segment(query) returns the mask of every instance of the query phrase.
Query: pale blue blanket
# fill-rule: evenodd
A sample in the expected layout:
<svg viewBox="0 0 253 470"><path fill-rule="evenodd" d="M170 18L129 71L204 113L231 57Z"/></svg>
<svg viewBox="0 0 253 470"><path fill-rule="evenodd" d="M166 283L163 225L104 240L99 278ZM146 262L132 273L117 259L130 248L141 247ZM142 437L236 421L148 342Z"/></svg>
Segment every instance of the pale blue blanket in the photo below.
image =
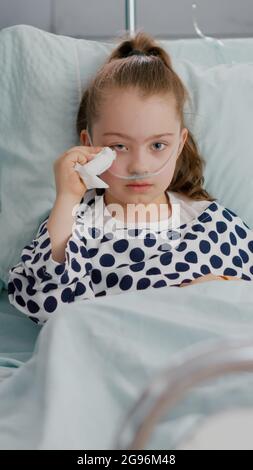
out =
<svg viewBox="0 0 253 470"><path fill-rule="evenodd" d="M144 388L162 368L167 367L172 360L192 350L192 346L208 340L241 335L253 335L253 284L249 281L210 281L182 288L160 288L105 297L68 304L52 317L40 331L33 356L26 362L20 365L13 359L2 358L2 367L13 373L0 382L0 449L112 449L115 436L124 417ZM156 429L147 448L152 449L174 449L185 436L196 428L201 419L211 412L228 405L253 406L253 373L243 373L220 379L199 388L178 406L168 417L164 417Z"/></svg>

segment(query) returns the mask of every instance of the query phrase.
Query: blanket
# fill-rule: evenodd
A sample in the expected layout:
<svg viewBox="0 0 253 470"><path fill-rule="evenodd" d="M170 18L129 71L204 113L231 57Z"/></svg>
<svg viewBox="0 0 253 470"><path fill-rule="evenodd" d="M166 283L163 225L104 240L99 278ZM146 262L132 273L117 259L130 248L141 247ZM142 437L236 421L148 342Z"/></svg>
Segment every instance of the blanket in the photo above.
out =
<svg viewBox="0 0 253 470"><path fill-rule="evenodd" d="M252 335L253 319L253 295L252 282L246 281L221 282L216 280L179 289L168 287L126 293L66 304L49 319L38 335L32 357L23 363L4 357L2 365L6 364L6 378L0 382L0 449L112 449L126 415L133 406L143 390L161 371L175 361L181 360L198 345L208 342ZM242 372L211 381L196 388L157 424L147 446L151 449L174 449L193 432L207 415L228 406L253 406L253 374Z"/></svg>

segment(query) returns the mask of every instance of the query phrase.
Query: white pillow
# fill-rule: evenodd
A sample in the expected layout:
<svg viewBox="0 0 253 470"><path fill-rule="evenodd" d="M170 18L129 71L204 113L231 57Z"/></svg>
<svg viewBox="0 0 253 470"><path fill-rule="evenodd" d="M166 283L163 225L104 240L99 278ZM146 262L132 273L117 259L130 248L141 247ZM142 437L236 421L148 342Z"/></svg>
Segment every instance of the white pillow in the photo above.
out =
<svg viewBox="0 0 253 470"><path fill-rule="evenodd" d="M206 189L214 196L218 198L219 202L229 208L242 218L246 224L253 228L253 155L251 142L252 138L253 94L253 63L241 63L232 65L222 64L210 67L195 65L185 60L180 62L174 62L174 68L183 80L190 92L194 105L194 115L192 121L189 115L189 126L192 130L198 145L200 152L206 163L204 172Z"/></svg>

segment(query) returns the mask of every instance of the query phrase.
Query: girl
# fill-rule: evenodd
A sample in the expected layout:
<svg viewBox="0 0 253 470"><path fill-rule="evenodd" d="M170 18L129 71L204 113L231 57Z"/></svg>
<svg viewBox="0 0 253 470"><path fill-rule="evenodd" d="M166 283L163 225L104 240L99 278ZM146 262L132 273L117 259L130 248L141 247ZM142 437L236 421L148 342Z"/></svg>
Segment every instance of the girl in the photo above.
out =
<svg viewBox="0 0 253 470"><path fill-rule="evenodd" d="M83 95L77 117L77 131L82 145L69 149L55 161L56 200L50 214L40 225L35 239L23 249L20 262L9 271L8 293L10 302L35 322L42 324L63 304L108 295L149 288L176 287L212 279L253 280L253 232L238 216L211 197L203 187L203 162L192 134L185 126L183 108L189 93L174 70L169 56L148 33L139 32L133 37L124 37L89 84ZM109 147L117 153L112 165L102 174L105 188L88 189L75 168L77 162L85 166L103 147ZM136 224L136 214L139 220Z"/></svg>

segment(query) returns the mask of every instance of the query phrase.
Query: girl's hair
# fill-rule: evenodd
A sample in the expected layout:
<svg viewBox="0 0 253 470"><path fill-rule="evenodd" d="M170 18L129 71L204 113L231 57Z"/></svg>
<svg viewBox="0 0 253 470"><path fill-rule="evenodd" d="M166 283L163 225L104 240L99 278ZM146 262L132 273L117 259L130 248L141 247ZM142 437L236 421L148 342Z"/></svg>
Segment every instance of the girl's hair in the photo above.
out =
<svg viewBox="0 0 253 470"><path fill-rule="evenodd" d="M186 99L190 100L190 95L180 78L173 69L171 60L168 54L155 40L152 36L145 32L139 30L136 34L130 36L128 32L121 36L119 44L113 50L106 61L89 83L83 94L77 115L76 128L79 138L83 129L88 129L92 139L92 131L94 123L98 120L100 106L110 95L113 89L137 89L142 98L158 94L164 96L169 95L175 98L176 111L181 124L181 130L186 126L184 120L184 106ZM216 200L203 187L204 181L203 170L205 162L201 156L192 134L188 128L188 135L181 153L177 160L173 178L167 189L184 194L194 200ZM139 53L128 56L130 52L138 50Z"/></svg>

